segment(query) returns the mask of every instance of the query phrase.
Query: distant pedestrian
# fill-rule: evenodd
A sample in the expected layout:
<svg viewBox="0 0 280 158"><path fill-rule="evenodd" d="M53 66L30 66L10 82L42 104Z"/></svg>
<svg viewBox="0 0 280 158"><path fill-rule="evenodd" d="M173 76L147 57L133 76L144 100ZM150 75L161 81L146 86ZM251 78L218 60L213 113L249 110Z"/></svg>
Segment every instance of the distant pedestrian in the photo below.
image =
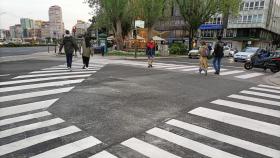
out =
<svg viewBox="0 0 280 158"><path fill-rule="evenodd" d="M201 45L199 49L200 58L199 61L200 64L199 73L201 73L203 69L204 73L205 71L205 75L207 75L208 63L208 55L210 54L210 50L208 48L208 46L207 46L205 41L203 41L202 40Z"/></svg>
<svg viewBox="0 0 280 158"><path fill-rule="evenodd" d="M67 68L71 71L72 71L72 67L71 69L72 64L72 60L74 51L77 52L78 48L75 38L71 36L69 30L66 30L65 33L67 34L65 34L62 42L60 46L59 52L61 53L62 48L64 47L65 55L66 53Z"/></svg>
<svg viewBox="0 0 280 158"><path fill-rule="evenodd" d="M213 66L215 70L215 74L219 75L220 71L221 63L221 59L222 59L224 55L223 51L224 47L224 43L221 41L222 37L220 36L217 37L218 40L215 45L214 48L213 56L214 56L213 62Z"/></svg>
<svg viewBox="0 0 280 158"><path fill-rule="evenodd" d="M90 56L93 56L93 52L91 50L91 39L89 34L85 34L85 35L82 42L82 54L83 64L84 64L82 68L83 69L88 69L89 64Z"/></svg>
<svg viewBox="0 0 280 158"><path fill-rule="evenodd" d="M147 43L146 48L146 54L148 58L148 68L151 68L154 61L155 53L155 51L156 47L154 42L151 38L150 41Z"/></svg>

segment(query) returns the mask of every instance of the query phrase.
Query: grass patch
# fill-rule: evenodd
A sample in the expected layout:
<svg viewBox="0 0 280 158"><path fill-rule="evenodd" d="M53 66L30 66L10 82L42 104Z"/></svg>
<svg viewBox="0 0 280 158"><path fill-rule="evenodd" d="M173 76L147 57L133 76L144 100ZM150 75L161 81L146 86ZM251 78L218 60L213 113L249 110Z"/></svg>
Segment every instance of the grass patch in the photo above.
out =
<svg viewBox="0 0 280 158"><path fill-rule="evenodd" d="M135 52L131 52L121 51L111 51L106 54L109 56L123 56L134 57L135 53ZM146 55L146 53L144 52L137 52L136 53L138 57L145 57ZM156 56L159 56L158 52L156 52Z"/></svg>

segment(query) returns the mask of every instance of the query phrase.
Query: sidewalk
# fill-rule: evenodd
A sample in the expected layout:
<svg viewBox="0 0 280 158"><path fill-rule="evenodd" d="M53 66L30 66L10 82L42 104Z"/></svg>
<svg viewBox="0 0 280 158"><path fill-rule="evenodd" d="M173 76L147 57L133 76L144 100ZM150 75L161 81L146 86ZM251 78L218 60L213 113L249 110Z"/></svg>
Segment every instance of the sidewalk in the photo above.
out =
<svg viewBox="0 0 280 158"><path fill-rule="evenodd" d="M280 72L276 73L267 77L266 80L267 81L270 83L274 84L275 85L280 86Z"/></svg>

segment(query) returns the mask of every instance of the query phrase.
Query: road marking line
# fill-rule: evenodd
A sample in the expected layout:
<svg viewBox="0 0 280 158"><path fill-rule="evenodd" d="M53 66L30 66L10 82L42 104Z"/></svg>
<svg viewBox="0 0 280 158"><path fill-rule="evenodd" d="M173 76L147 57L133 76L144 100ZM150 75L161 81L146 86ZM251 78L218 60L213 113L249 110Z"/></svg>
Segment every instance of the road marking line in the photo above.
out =
<svg viewBox="0 0 280 158"><path fill-rule="evenodd" d="M66 75L81 74L89 74L97 72L95 71L77 71L75 72L71 71L73 72L67 71L69 72L54 73L41 74L29 75L24 75L15 77L12 79L27 78L39 77L48 76L55 76Z"/></svg>
<svg viewBox="0 0 280 158"><path fill-rule="evenodd" d="M280 93L280 91L276 90L268 89L264 88L252 87L250 89L262 91L276 93Z"/></svg>
<svg viewBox="0 0 280 158"><path fill-rule="evenodd" d="M179 70L182 71L186 72L189 71L197 71L195 70L199 71L199 67L194 67L196 68L183 69Z"/></svg>
<svg viewBox="0 0 280 158"><path fill-rule="evenodd" d="M79 79L75 80L72 80L60 81L44 83L34 84L18 86L10 87L0 88L0 92L7 92L21 90L32 89L45 87L60 86L68 85L71 84L80 83L85 79Z"/></svg>
<svg viewBox="0 0 280 158"><path fill-rule="evenodd" d="M233 95L228 96L228 97L238 99L249 101L260 103L271 105L280 106L280 102L274 101L263 99L262 99L251 97L244 96L238 95L233 94Z"/></svg>
<svg viewBox="0 0 280 158"><path fill-rule="evenodd" d="M265 74L262 73L251 73L243 75L235 76L234 77L242 79L246 79L255 77L260 76Z"/></svg>
<svg viewBox="0 0 280 158"><path fill-rule="evenodd" d="M72 143L67 144L56 148L45 152L31 157L32 158L62 158L68 156L72 154L86 149L94 146L101 143L102 142L92 136L89 136L89 137L76 141Z"/></svg>
<svg viewBox="0 0 280 158"><path fill-rule="evenodd" d="M65 121L59 118L54 118L56 119L53 119L41 122L31 124L23 126L15 127L17 128L8 129L0 132L0 138L2 138L10 136L21 133L28 131L34 130L37 129L46 127L58 124L63 122Z"/></svg>
<svg viewBox="0 0 280 158"><path fill-rule="evenodd" d="M131 138L127 140L121 143L121 144L134 150L148 157L153 158L180 158L180 157L166 151L155 146L138 139L134 138Z"/></svg>
<svg viewBox="0 0 280 158"><path fill-rule="evenodd" d="M41 112L30 114L17 117L5 119L4 120L0 120L0 126L1 126L14 123L20 122L36 118L38 118L51 115L52 114L46 111L42 111L44 112Z"/></svg>
<svg viewBox="0 0 280 158"><path fill-rule="evenodd" d="M68 87L66 88L61 88L49 90L41 91L32 92L28 93L24 93L13 95L11 95L0 97L0 102L12 101L14 100L30 98L41 96L43 96L62 93L68 92L75 87Z"/></svg>
<svg viewBox="0 0 280 158"><path fill-rule="evenodd" d="M197 66L178 66L176 67L170 67L164 68L170 70L182 69L187 68L192 68Z"/></svg>
<svg viewBox="0 0 280 158"><path fill-rule="evenodd" d="M156 136L160 138L171 142L178 145L189 149L209 157L222 158L228 157L229 158L242 158L240 157L223 151L195 141L178 135L158 128L154 128L145 132L147 133Z"/></svg>
<svg viewBox="0 0 280 158"><path fill-rule="evenodd" d="M241 73L245 72L244 71L236 70L232 70L234 71L221 72L220 75L222 76L234 74Z"/></svg>
<svg viewBox="0 0 280 158"><path fill-rule="evenodd" d="M16 114L32 111L34 110L45 109L49 107L59 99L58 98L54 99L48 100L36 102L25 104L9 107L4 108L0 108L0 117Z"/></svg>
<svg viewBox="0 0 280 158"><path fill-rule="evenodd" d="M9 76L11 74L1 74L0 77Z"/></svg>
<svg viewBox="0 0 280 158"><path fill-rule="evenodd" d="M257 86L262 87L275 89L279 89L280 91L280 87L276 86L272 86L260 84L260 85Z"/></svg>
<svg viewBox="0 0 280 158"><path fill-rule="evenodd" d="M60 71L64 71L62 70L67 71L69 72L68 68L56 67L52 67L54 68L47 68L39 70L41 71L56 71L54 70ZM83 70L82 67L76 68L78 67L72 67L72 69L73 71L78 70ZM93 67L89 67L88 71L89 70L100 70L100 68Z"/></svg>
<svg viewBox="0 0 280 158"><path fill-rule="evenodd" d="M280 111L265 108L251 105L247 104L243 104L241 103L235 102L219 99L211 102L211 103L215 104L229 107L243 110L247 111L261 114L271 116L280 118Z"/></svg>
<svg viewBox="0 0 280 158"><path fill-rule="evenodd" d="M208 68L207 72L210 73L215 72L215 70L210 67L211 68ZM225 71L229 69L227 69L220 69L220 71ZM203 70L201 73L205 73ZM211 70L210 71L210 69L211 69ZM199 73L199 72L198 71L198 73Z"/></svg>
<svg viewBox="0 0 280 158"><path fill-rule="evenodd" d="M101 151L103 152L100 152L88 158L119 158L106 151Z"/></svg>
<svg viewBox="0 0 280 158"><path fill-rule="evenodd" d="M253 95L265 97L276 99L280 99L280 95L274 95L265 93L250 91L244 90L240 92L240 93Z"/></svg>
<svg viewBox="0 0 280 158"><path fill-rule="evenodd" d="M166 122L167 124L193 132L198 134L203 135L210 138L223 142L242 148L248 150L264 155L271 157L276 157L280 155L280 151L278 150L273 149L257 144L237 138L223 134L204 128L191 124L177 120L173 119L171 120Z"/></svg>
<svg viewBox="0 0 280 158"><path fill-rule="evenodd" d="M280 137L280 126L273 124L248 118L232 114L211 109L200 107L188 112L188 113L207 118L215 120L221 122L244 128L259 132L274 136Z"/></svg>
<svg viewBox="0 0 280 158"><path fill-rule="evenodd" d="M50 73L65 72L69 72L69 70L67 69L61 70L57 69L59 70L50 70L36 71L30 72L30 74L37 74L46 73ZM73 71L72 72L88 71L97 71L101 69L95 69L97 68L93 69L89 69L87 70L81 69L72 69Z"/></svg>
<svg viewBox="0 0 280 158"><path fill-rule="evenodd" d="M50 140L64 136L75 133L81 131L80 129L75 126L70 126L68 127L54 131L49 132L34 136L26 138L22 140L15 142L10 143L5 145L0 146L0 156L20 150L37 144Z"/></svg>
<svg viewBox="0 0 280 158"><path fill-rule="evenodd" d="M63 76L54 77L42 78L29 79L19 80L10 81L0 82L1 87L3 85L9 85L13 84L26 83L34 82L43 81L53 80L60 79L64 79L77 78L88 77L92 75L90 74L86 74L88 75L79 75Z"/></svg>

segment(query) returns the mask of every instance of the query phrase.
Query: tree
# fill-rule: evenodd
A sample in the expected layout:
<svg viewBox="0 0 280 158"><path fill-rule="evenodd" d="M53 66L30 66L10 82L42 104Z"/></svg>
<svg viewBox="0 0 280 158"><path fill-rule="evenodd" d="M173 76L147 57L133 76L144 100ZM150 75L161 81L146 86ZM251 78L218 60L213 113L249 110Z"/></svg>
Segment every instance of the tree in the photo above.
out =
<svg viewBox="0 0 280 158"><path fill-rule="evenodd" d="M96 22L98 24L96 25L110 27L108 28L112 29L115 35L115 39L117 44L117 49L121 50L123 47L123 30L124 28L126 33L128 28L129 29L131 28L130 27L126 25L131 25L131 23L129 22L132 17L130 13L132 8L128 5L132 4L128 2L131 0L87 0L87 3L91 6L89 7L95 8L95 9L97 13Z"/></svg>
<svg viewBox="0 0 280 158"><path fill-rule="evenodd" d="M137 8L132 9L136 11L136 17L141 17L139 18L145 21L145 27L149 28L148 29L148 38L150 39L152 36L152 31L154 26L157 22L165 17L166 17L167 14L165 14L170 7L171 1L167 0L134 0L133 2L133 6L137 6Z"/></svg>
<svg viewBox="0 0 280 158"><path fill-rule="evenodd" d="M185 22L187 26L186 28L189 33L189 50L193 49L192 48L192 42L193 38L201 24L210 19L211 17L216 16L219 14L227 15L227 18L229 14L236 14L238 10L239 5L241 1L242 0L189 0L176 0L176 3Z"/></svg>

